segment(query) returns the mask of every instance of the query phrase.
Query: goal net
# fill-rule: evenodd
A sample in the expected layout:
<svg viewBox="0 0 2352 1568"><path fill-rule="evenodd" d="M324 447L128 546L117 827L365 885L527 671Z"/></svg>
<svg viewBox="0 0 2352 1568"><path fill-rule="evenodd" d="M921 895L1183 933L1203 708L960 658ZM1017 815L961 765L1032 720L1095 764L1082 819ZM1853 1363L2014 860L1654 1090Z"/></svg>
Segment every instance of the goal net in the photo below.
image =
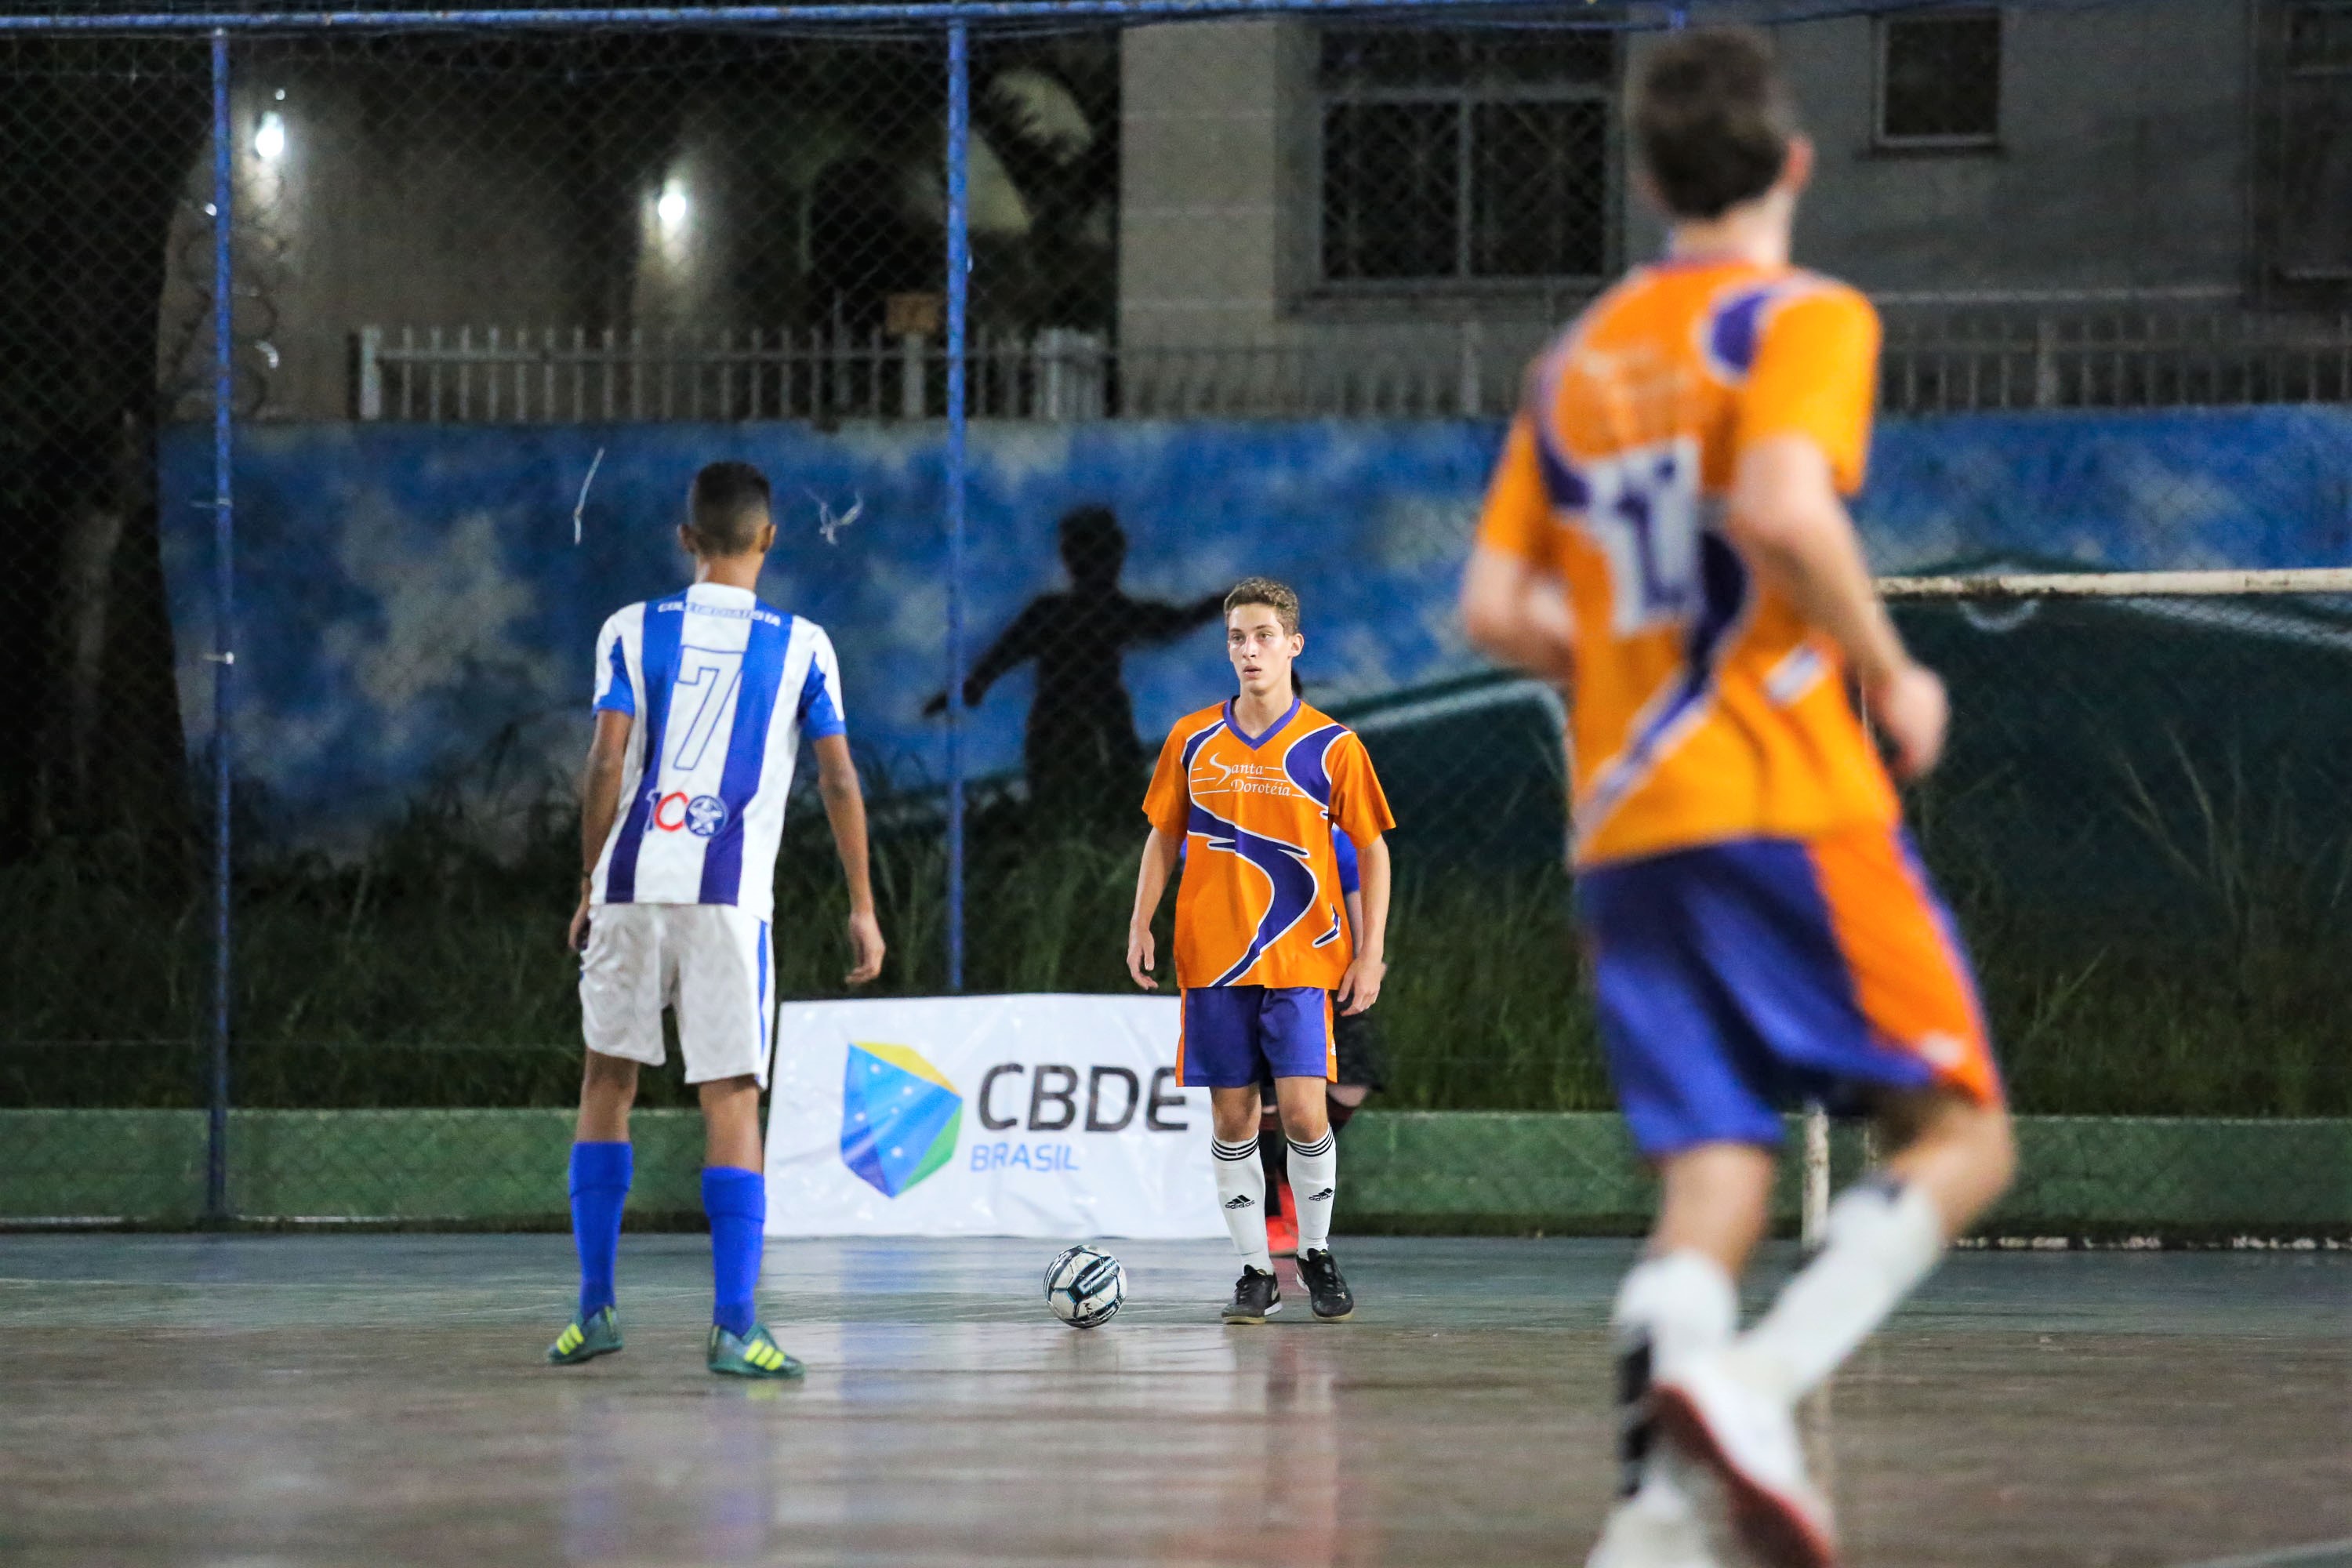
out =
<svg viewBox="0 0 2352 1568"><path fill-rule="evenodd" d="M1948 681L1955 716L1943 765L1908 793L1908 818L1976 956L2011 1095L2024 1110L2095 1107L2108 1115L2096 1140L2070 1141L2062 1120L2036 1127L2022 1189L2003 1207L2011 1226L2030 1234L2038 1213L2069 1215L2074 1233L2146 1205L2145 1184L2167 1184L2166 1212L2201 1215L2220 1231L2257 1214L2282 1234L2342 1224L2351 1076L2339 1041L2352 1005L2352 569L2092 574L2007 572L1889 578L1881 584L1914 650ZM1830 1163L1817 1125L1809 1140L1807 1218L1817 1221ZM2243 1160L2246 1136L2262 1136L2274 1158ZM2264 1118L2260 1133L2227 1123Z"/></svg>

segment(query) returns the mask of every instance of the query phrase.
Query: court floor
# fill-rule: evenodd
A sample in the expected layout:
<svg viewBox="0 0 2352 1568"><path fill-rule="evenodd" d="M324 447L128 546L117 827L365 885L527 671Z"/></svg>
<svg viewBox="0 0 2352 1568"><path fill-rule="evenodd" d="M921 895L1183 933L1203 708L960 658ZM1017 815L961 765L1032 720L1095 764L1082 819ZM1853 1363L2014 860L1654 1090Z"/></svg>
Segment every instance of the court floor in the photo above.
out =
<svg viewBox="0 0 2352 1568"><path fill-rule="evenodd" d="M1342 1240L1362 1310L1345 1326L1306 1321L1302 1296L1265 1329L1223 1329L1213 1319L1234 1269L1223 1244L1116 1244L1131 1278L1129 1310L1105 1330L1076 1333L1050 1321L1035 1295L1047 1243L771 1243L761 1310L812 1372L804 1386L723 1384L700 1369L708 1268L701 1237L628 1236L622 1255L625 1352L578 1370L540 1364L572 1288L563 1237L114 1237L0 1235L0 1563L600 1563L1578 1564L1608 1487L1605 1311L1627 1244L1551 1240ZM1969 1564L2270 1568L2352 1565L2352 1254L1960 1254L1811 1411L1813 1435L1857 1568Z"/></svg>

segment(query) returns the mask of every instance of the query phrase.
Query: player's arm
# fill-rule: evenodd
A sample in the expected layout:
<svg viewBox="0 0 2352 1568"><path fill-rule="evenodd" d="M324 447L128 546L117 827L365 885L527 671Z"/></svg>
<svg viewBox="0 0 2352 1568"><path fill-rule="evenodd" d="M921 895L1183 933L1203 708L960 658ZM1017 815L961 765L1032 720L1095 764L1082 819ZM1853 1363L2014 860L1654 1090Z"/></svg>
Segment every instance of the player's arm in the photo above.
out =
<svg viewBox="0 0 2352 1568"><path fill-rule="evenodd" d="M1142 990L1158 990L1159 984L1152 973L1156 965L1156 946L1152 930L1153 920L1177 863L1181 840L1155 826L1149 832L1140 860L1128 939L1127 961L1131 978Z"/></svg>
<svg viewBox="0 0 2352 1568"><path fill-rule="evenodd" d="M1473 645L1498 662L1555 682L1566 680L1572 667L1571 616L1559 580L1519 556L1481 544L1475 551L1465 574L1461 603L1465 631Z"/></svg>
<svg viewBox="0 0 2352 1568"><path fill-rule="evenodd" d="M1843 497L1859 489L1866 466L1881 336L1876 316L1858 294L1823 289L1800 293L1769 315L1738 407L1735 431L1736 462L1724 527L1762 582L1788 598L1806 622L1840 648L1890 750L1898 777L1915 778L1935 766L1943 744L1948 710L1941 680L1911 658L1876 592Z"/></svg>
<svg viewBox="0 0 2352 1568"><path fill-rule="evenodd" d="M590 900L594 872L619 814L620 799L634 714L609 709L596 710L596 726L583 770L581 788L582 870L578 902L568 931L567 943L574 952L583 949L590 915Z"/></svg>
<svg viewBox="0 0 2352 1568"><path fill-rule="evenodd" d="M1915 778L1932 769L1940 755L1948 711L1940 679L1910 657L1872 581L1856 531L1837 489L1831 460L1819 443L1803 434L1768 437L1744 448L1739 458L1727 518L1727 531L1762 579L1788 598L1805 620L1835 642L1849 662L1866 705L1890 744L1899 777Z"/></svg>
<svg viewBox="0 0 2352 1568"><path fill-rule="evenodd" d="M851 985L866 984L879 974L887 949L877 918L870 873L867 824L860 783L845 733L819 736L813 741L818 764L819 790L845 879L851 906L847 928L854 963L845 980Z"/></svg>
<svg viewBox="0 0 2352 1568"><path fill-rule="evenodd" d="M1376 1003L1385 977L1385 930L1389 910L1391 879L1391 856L1383 836L1376 835L1358 845L1360 889L1349 898L1349 916L1354 922L1356 940L1354 955L1339 989L1338 999L1348 1016L1364 1013Z"/></svg>
<svg viewBox="0 0 2352 1568"><path fill-rule="evenodd" d="M1499 662L1553 681L1566 681L1571 668L1571 616L1561 583L1547 563L1551 510L1544 489L1531 422L1524 414L1512 426L1487 494L1475 548L1465 577L1460 606L1466 636L1474 646Z"/></svg>

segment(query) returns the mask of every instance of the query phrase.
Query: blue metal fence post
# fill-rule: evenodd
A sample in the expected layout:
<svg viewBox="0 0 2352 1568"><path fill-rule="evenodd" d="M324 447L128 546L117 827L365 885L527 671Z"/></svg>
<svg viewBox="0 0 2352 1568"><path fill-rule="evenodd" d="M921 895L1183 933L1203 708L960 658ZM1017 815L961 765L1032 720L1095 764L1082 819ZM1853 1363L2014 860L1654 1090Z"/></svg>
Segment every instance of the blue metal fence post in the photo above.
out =
<svg viewBox="0 0 2352 1568"><path fill-rule="evenodd" d="M228 1054L232 1005L231 798L235 628L231 458L233 415L233 282L231 234L234 168L227 34L217 29L212 34L213 147L214 515L215 632L213 750L215 804L214 996L205 1212L209 1220L228 1218L227 1172Z"/></svg>
<svg viewBox="0 0 2352 1568"><path fill-rule="evenodd" d="M947 542L947 679L949 725L947 734L948 848L946 921L948 988L960 994L964 984L964 921L965 814L961 720L963 671L963 584L966 514L966 359L970 266L968 154L971 125L969 32L967 22L958 18L948 24L948 98L946 165L946 287L947 420L944 467Z"/></svg>

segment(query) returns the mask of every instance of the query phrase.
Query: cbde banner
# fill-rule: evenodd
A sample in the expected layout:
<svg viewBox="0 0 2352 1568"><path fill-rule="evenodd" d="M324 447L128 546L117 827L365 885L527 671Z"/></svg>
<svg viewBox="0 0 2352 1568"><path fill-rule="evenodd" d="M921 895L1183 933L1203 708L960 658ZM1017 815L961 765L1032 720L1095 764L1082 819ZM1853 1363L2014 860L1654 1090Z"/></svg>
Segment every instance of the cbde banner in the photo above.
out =
<svg viewBox="0 0 2352 1568"><path fill-rule="evenodd" d="M1068 994L799 1002L780 1008L766 1154L769 1236L982 1236L1180 1238L1223 1237L1211 1163L1208 1091L1175 1084L1178 1004L1171 998Z"/></svg>

